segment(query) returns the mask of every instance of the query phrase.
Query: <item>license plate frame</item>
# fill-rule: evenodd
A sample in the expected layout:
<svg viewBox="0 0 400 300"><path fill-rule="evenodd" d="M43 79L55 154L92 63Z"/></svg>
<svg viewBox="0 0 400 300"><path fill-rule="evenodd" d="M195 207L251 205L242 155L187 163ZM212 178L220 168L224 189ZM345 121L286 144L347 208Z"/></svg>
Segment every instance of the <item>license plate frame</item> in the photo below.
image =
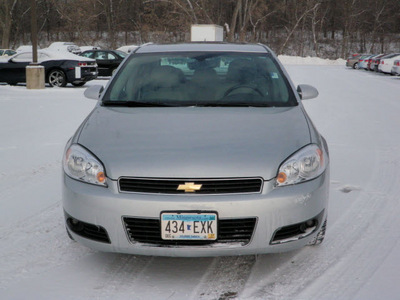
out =
<svg viewBox="0 0 400 300"><path fill-rule="evenodd" d="M187 240L206 241L216 241L218 234L218 214L214 211L164 211L160 213L161 238L164 240L189 241Z"/></svg>

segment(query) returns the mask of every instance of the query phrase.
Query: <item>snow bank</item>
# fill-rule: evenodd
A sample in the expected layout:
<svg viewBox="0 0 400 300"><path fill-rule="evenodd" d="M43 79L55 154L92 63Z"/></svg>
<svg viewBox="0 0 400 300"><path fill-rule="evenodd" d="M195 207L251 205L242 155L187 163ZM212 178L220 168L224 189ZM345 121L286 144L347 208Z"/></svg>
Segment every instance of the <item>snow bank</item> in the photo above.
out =
<svg viewBox="0 0 400 300"><path fill-rule="evenodd" d="M343 59L332 60L319 58L317 57L309 57L311 56L303 57L293 56L279 55L278 58L281 62L282 64L289 65L345 65L346 61Z"/></svg>

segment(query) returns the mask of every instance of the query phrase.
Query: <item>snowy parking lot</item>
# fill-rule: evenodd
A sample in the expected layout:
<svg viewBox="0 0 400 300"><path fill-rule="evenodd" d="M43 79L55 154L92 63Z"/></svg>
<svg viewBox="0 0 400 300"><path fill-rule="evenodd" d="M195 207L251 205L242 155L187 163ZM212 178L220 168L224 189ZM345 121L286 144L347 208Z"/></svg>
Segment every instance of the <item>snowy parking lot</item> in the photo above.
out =
<svg viewBox="0 0 400 300"><path fill-rule="evenodd" d="M400 151L400 78L359 71L335 65L304 65L293 62L285 66L295 84L306 83L316 87L320 94L318 98L304 101L305 108L318 129L326 138L330 147L331 184L327 235L323 243L316 247L307 247L290 253L235 257L199 258L167 258L124 255L95 252L69 240L65 231L61 200L61 159L65 143L97 102L83 97L85 87L49 88L42 90L27 90L24 85L12 86L0 84L0 299L291 299L399 299L400 291ZM107 80L95 80L86 85L106 84Z"/></svg>

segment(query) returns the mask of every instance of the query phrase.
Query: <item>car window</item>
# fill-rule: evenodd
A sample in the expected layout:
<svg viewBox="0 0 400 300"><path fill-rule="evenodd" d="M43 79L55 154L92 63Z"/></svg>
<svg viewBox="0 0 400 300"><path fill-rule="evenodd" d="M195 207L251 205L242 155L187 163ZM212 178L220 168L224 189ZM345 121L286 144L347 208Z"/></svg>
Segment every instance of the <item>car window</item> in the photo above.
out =
<svg viewBox="0 0 400 300"><path fill-rule="evenodd" d="M88 58L94 58L94 53L92 52L84 52L86 53L82 53L81 55Z"/></svg>
<svg viewBox="0 0 400 300"><path fill-rule="evenodd" d="M12 50L6 50L5 53L5 55L11 56L15 54L16 52Z"/></svg>
<svg viewBox="0 0 400 300"><path fill-rule="evenodd" d="M116 50L115 51L120 57L125 58L128 54L122 51Z"/></svg>
<svg viewBox="0 0 400 300"><path fill-rule="evenodd" d="M28 52L26 53L22 53L18 55L15 56L12 60L15 62L32 62L33 59L32 52Z"/></svg>
<svg viewBox="0 0 400 300"><path fill-rule="evenodd" d="M38 62L41 62L51 59L47 54L39 52L38 55Z"/></svg>
<svg viewBox="0 0 400 300"><path fill-rule="evenodd" d="M292 106L297 104L286 78L278 65L270 55L253 53L218 53L211 52L197 53L178 53L162 54L157 53L132 55L112 83L102 101L132 101L148 103L160 103L176 106L200 105L215 106Z"/></svg>
<svg viewBox="0 0 400 300"><path fill-rule="evenodd" d="M113 53L109 52L108 54L107 52L107 59L110 60L116 60L117 58Z"/></svg>
<svg viewBox="0 0 400 300"><path fill-rule="evenodd" d="M100 60L107 60L107 53L103 51L99 51L95 53L95 59Z"/></svg>

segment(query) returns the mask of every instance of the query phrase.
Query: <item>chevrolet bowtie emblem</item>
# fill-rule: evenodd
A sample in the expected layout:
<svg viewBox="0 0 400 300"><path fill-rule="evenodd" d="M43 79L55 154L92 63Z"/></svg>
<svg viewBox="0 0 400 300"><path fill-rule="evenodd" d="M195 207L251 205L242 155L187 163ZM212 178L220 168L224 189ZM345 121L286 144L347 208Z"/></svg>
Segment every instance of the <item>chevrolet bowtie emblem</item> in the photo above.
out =
<svg viewBox="0 0 400 300"><path fill-rule="evenodd" d="M185 184L180 184L177 189L178 190L182 190L186 192L194 192L200 190L202 186L202 184L196 184L193 182L185 182Z"/></svg>

